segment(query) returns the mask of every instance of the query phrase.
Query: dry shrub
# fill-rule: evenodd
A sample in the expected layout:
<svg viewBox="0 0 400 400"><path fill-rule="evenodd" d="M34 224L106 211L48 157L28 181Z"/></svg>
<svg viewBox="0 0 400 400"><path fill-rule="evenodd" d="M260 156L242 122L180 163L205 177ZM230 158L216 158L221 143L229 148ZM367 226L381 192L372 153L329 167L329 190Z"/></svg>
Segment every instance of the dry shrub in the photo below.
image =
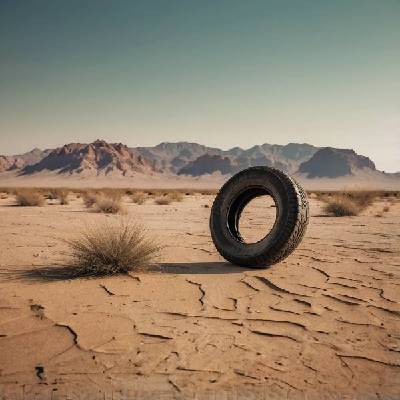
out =
<svg viewBox="0 0 400 400"><path fill-rule="evenodd" d="M343 195L346 195L359 206L362 210L373 204L374 201L378 194L377 192L369 191L353 191Z"/></svg>
<svg viewBox="0 0 400 400"><path fill-rule="evenodd" d="M88 192L83 194L83 200L84 204L87 208L91 208L96 202L97 198L96 194L92 192Z"/></svg>
<svg viewBox="0 0 400 400"><path fill-rule="evenodd" d="M144 203L146 199L146 196L144 192L140 191L136 192L135 191L132 195L132 199L133 203L140 205Z"/></svg>
<svg viewBox="0 0 400 400"><path fill-rule="evenodd" d="M16 202L18 206L43 206L44 204L44 198L40 193L35 190L31 189L26 189L24 190L18 190L16 193Z"/></svg>
<svg viewBox="0 0 400 400"><path fill-rule="evenodd" d="M69 194L69 190L61 188L53 188L46 191L47 190L42 190L43 192L44 197L48 199L49 200L59 200L59 201L61 205L65 205L69 204L69 200L68 198Z"/></svg>
<svg viewBox="0 0 400 400"><path fill-rule="evenodd" d="M51 188L53 189L49 189L44 195L46 199L51 200L57 200L59 195L59 189Z"/></svg>
<svg viewBox="0 0 400 400"><path fill-rule="evenodd" d="M95 206L96 213L97 212L105 213L109 214L124 213L125 211L120 198L107 197L104 195L100 195L96 197Z"/></svg>
<svg viewBox="0 0 400 400"><path fill-rule="evenodd" d="M153 239L149 238L148 234L142 226L126 221L119 221L107 222L93 228L87 228L76 239L67 241L70 247L70 256L71 260L68 264L81 276L98 276L124 273L148 266L158 254L161 249L160 245Z"/></svg>
<svg viewBox="0 0 400 400"><path fill-rule="evenodd" d="M208 189L210 190L203 190L199 193L202 195L210 196L211 195L216 195L218 191L219 190L212 189Z"/></svg>
<svg viewBox="0 0 400 400"><path fill-rule="evenodd" d="M389 206L384 206L383 210L381 211L385 212L388 212L390 210Z"/></svg>
<svg viewBox="0 0 400 400"><path fill-rule="evenodd" d="M324 211L328 214L336 217L349 216L357 216L360 211L360 209L355 202L348 198L343 197L339 196L335 196L327 201L324 207Z"/></svg>
<svg viewBox="0 0 400 400"><path fill-rule="evenodd" d="M104 197L109 198L116 200L121 200L124 194L124 190L122 189L104 188L100 188L102 189L97 190L97 194Z"/></svg>
<svg viewBox="0 0 400 400"><path fill-rule="evenodd" d="M173 202L181 202L183 199L183 195L182 193L177 191L174 191L167 194L167 195L171 200Z"/></svg>
<svg viewBox="0 0 400 400"><path fill-rule="evenodd" d="M348 216L356 216L366 208L372 204L376 196L376 192L359 191L355 192L347 192L325 193L318 193L317 198L325 203L326 203L323 209L327 214L337 217Z"/></svg>
<svg viewBox="0 0 400 400"><path fill-rule="evenodd" d="M57 192L57 198L59 201L61 206L62 205L68 205L69 203L69 191L65 189L59 189Z"/></svg>
<svg viewBox="0 0 400 400"><path fill-rule="evenodd" d="M163 196L155 198L155 203L158 205L169 205L172 201L169 196Z"/></svg>

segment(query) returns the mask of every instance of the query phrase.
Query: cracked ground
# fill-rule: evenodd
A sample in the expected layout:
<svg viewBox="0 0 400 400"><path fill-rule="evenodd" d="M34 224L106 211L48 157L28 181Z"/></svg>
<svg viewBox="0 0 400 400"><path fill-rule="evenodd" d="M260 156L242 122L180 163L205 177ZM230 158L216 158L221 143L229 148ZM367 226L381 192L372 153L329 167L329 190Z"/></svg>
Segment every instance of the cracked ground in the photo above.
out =
<svg viewBox="0 0 400 400"><path fill-rule="evenodd" d="M87 212L80 199L74 199L69 206L13 207L11 198L0 201L0 399L7 399L266 399L400 399L400 201L381 198L359 216L338 218L322 216L320 202L311 198L311 217L306 236L297 250L286 260L267 269L243 269L224 262L213 247L208 230L208 219L213 196L185 196L184 202L164 206L156 205L149 199L143 206L126 202L129 218L144 224L165 246L156 266L149 271L96 279L32 279L20 272L62 264L66 245L62 240L72 237L86 223L92 224L113 217ZM258 208L249 220L252 235L260 232L263 209ZM386 204L390 210L376 217Z"/></svg>

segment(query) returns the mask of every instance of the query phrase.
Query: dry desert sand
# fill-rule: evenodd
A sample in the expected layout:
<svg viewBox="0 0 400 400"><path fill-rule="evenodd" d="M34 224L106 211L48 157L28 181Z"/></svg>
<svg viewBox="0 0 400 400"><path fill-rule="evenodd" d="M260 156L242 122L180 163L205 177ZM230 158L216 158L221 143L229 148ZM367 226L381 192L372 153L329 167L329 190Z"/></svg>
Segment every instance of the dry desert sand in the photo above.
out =
<svg viewBox="0 0 400 400"><path fill-rule="evenodd" d="M208 219L213 195L187 195L182 202L161 206L148 199L142 206L126 201L127 215L122 216L142 223L166 246L152 270L111 277L66 279L59 275L44 276L37 272L42 268L62 265L66 245L62 240L74 236L84 225L119 217L93 213L84 208L81 199L74 198L68 206L15 207L12 195L0 201L0 399L28 399L304 399L400 399L400 199L391 200L389 211L375 217L390 201L382 197L359 216L338 218L321 216L321 203L314 198L310 198L311 216L306 236L297 250L286 260L267 269L243 269L224 262L213 247L208 230ZM251 234L260 234L262 213L274 213L272 206L267 209L259 206L250 217Z"/></svg>

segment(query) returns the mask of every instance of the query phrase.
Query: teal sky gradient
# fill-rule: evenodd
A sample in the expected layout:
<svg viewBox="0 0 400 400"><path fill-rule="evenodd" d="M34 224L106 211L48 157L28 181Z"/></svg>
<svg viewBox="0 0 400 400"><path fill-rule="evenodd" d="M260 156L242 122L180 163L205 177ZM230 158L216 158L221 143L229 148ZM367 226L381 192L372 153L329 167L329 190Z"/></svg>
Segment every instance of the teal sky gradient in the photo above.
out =
<svg viewBox="0 0 400 400"><path fill-rule="evenodd" d="M26 151L34 147L49 148L73 141L87 142L98 138L132 145L155 145L162 141L192 141L223 148L268 143L308 142L315 145L351 148L372 158L380 169L400 172L400 0L294 0L290 1L182 0L113 1L97 0L40 0L34 1L0 0L0 154L11 154Z"/></svg>

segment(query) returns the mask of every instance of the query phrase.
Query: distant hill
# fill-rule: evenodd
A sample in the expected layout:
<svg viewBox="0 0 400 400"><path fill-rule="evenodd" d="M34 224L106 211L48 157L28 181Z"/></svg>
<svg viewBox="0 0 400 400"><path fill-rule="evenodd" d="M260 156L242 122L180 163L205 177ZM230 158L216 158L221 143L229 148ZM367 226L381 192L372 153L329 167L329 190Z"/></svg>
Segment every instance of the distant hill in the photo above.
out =
<svg viewBox="0 0 400 400"><path fill-rule="evenodd" d="M217 155L221 154L222 150L201 145L196 143L184 142L172 143L164 142L152 147L133 147L129 149L137 152L147 159L151 161L153 165L156 169L174 173L176 173L192 161L205 154L212 155Z"/></svg>
<svg viewBox="0 0 400 400"><path fill-rule="evenodd" d="M102 140L98 140L92 143L88 144L73 143L65 145L52 151L37 163L25 166L21 171L21 175L35 174L44 171L55 171L60 174L104 175L114 175L131 176L137 173L149 173L154 172L154 168L151 163L142 156L129 149L127 146L120 143L116 144L110 144Z"/></svg>
<svg viewBox="0 0 400 400"><path fill-rule="evenodd" d="M244 149L237 147L227 150L209 147L195 143L183 142L177 143L162 143L154 147L142 147L132 148L154 163L153 165L157 168L174 174L195 176L199 176L199 171L213 171L207 173L218 172L222 174L232 174L239 170L247 168L251 166L262 165L274 166L290 173L295 173L302 162L308 160L319 148L308 144L301 144L291 143L286 146L265 144L254 146L248 149ZM211 159L214 162L212 168L204 164L210 160L204 155L211 156L219 156ZM220 162L216 161L220 158Z"/></svg>
<svg viewBox="0 0 400 400"><path fill-rule="evenodd" d="M309 178L318 178L325 177L334 178L357 174L361 170L368 169L366 170L376 171L375 164L367 157L359 155L353 150L343 149L337 149L328 147L319 150L307 161L302 163L299 167L298 173L304 173Z"/></svg>
<svg viewBox="0 0 400 400"><path fill-rule="evenodd" d="M221 173L223 175L230 175L234 173L237 168L233 165L231 159L228 157L224 157L220 155L214 155L204 154L193 161L189 162L186 166L179 170L178 175L188 175L197 177L206 174L211 174L217 172Z"/></svg>
<svg viewBox="0 0 400 400"><path fill-rule="evenodd" d="M2 172L20 169L28 165L31 165L37 163L51 152L51 150L41 150L36 148L28 152L17 155L10 156L6 156L0 155L0 172Z"/></svg>
<svg viewBox="0 0 400 400"><path fill-rule="evenodd" d="M4 184L8 182L25 184L31 182L33 178L37 182L57 182L57 177L77 178L83 185L90 177L100 182L99 177L107 178L112 177L118 178L119 185L131 182L139 182L142 186L156 181L167 187L170 181L189 185L193 182L212 182L216 186L235 173L251 166L264 165L278 168L293 175L303 182L306 180L309 187L315 184L321 185L321 179L326 181L323 185L330 187L334 180L341 186L349 184L357 178L367 184L372 180L384 186L384 181L393 186L400 184L399 174L386 174L377 170L374 164L368 157L360 155L351 149L321 148L306 144L290 143L286 145L274 145L268 144L256 145L248 149L237 147L226 150L206 146L195 143L183 142L173 143L165 142L153 147L128 147L121 143L108 143L102 139L91 143L70 143L55 149L44 150L36 149L24 154L12 156L0 156L0 178ZM104 184L111 182L104 179Z"/></svg>

